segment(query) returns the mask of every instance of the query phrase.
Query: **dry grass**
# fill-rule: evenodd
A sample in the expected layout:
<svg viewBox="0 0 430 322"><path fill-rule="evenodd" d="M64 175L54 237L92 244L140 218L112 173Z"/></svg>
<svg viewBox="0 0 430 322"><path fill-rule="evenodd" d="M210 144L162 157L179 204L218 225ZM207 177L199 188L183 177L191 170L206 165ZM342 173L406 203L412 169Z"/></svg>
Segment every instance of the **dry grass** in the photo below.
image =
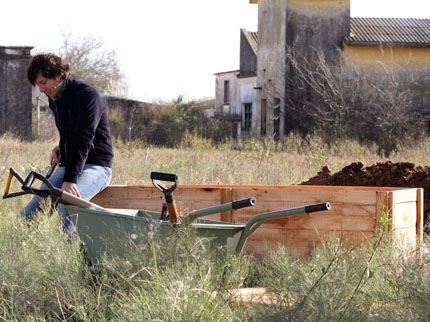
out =
<svg viewBox="0 0 430 322"><path fill-rule="evenodd" d="M412 253L394 262L389 240L372 248L372 253L367 249L347 249L339 246L339 241L331 240L315 250L311 258L298 258L282 248L277 249L262 262L244 255L221 263L212 253L204 250L205 244L191 236L169 241L174 247L166 247L166 241L154 241L138 252L123 253L124 258L106 257L103 270L96 275L91 274L83 263L78 241L65 238L54 216L42 215L34 225L28 225L17 218L17 213L30 196L3 200L0 204L0 320L10 321L27 320L144 321L148 320L179 321L276 321L280 320L311 321L320 320L343 321L408 321L427 320L429 303L429 253ZM189 149L167 149L141 145L116 143L113 184L150 184L150 171L177 172L181 183L236 184L296 184L314 175L326 164L335 171L352 162L360 161L366 164L384 160L371 149L352 142L342 142L330 148L310 136L305 143L291 135L282 148L271 142L249 141L240 146L230 143L217 148L197 139ZM23 175L32 170L45 174L48 168L49 153L55 142L22 143L8 136L0 138L0 185L5 186L9 167L13 167ZM279 306L255 306L246 309L232 304L221 295L227 290L245 287L265 287L279 295ZM428 164L428 141L424 141L391 157L393 161L411 161L417 164ZM295 294L295 301L287 301L289 294Z"/></svg>

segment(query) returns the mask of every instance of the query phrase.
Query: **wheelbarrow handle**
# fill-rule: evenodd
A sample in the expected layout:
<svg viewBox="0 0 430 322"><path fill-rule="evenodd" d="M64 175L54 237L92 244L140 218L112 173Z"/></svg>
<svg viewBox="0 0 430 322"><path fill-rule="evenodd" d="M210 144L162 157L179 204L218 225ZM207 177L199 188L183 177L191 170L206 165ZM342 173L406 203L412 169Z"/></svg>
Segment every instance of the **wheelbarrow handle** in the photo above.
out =
<svg viewBox="0 0 430 322"><path fill-rule="evenodd" d="M245 199L234 201L230 204L232 204L232 208L233 210L237 210L243 208L251 206L254 206L256 203L256 199L254 198L249 198Z"/></svg>
<svg viewBox="0 0 430 322"><path fill-rule="evenodd" d="M279 218L296 215L315 212L331 210L331 206L329 202L322 203L306 206L294 208L280 210L256 215L249 219L244 228L238 243L236 247L236 255L240 254L245 244L248 237L262 224L267 220Z"/></svg>
<svg viewBox="0 0 430 322"><path fill-rule="evenodd" d="M326 211L331 209L331 205L329 202L325 202L325 203L316 204L303 207L305 208L305 212L309 214L309 213L322 211Z"/></svg>
<svg viewBox="0 0 430 322"><path fill-rule="evenodd" d="M225 211L236 210L247 207L254 206L256 202L255 198L248 198L244 199L211 207L202 209L196 210L188 214L186 218L182 222L183 225L189 225L198 218L212 214L217 213L223 212Z"/></svg>

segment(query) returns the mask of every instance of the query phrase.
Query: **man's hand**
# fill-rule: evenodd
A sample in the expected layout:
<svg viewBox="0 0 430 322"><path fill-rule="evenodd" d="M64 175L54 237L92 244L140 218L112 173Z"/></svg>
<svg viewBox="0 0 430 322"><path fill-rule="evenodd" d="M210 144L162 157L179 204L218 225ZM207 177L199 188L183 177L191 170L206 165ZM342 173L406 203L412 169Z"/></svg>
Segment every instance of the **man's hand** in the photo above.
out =
<svg viewBox="0 0 430 322"><path fill-rule="evenodd" d="M72 195L80 198L81 197L78 189L75 183L67 182L63 182L62 187L61 189L64 191L69 193L72 194Z"/></svg>
<svg viewBox="0 0 430 322"><path fill-rule="evenodd" d="M50 165L54 160L59 166L60 162L60 150L59 146L57 146L53 148L51 152Z"/></svg>

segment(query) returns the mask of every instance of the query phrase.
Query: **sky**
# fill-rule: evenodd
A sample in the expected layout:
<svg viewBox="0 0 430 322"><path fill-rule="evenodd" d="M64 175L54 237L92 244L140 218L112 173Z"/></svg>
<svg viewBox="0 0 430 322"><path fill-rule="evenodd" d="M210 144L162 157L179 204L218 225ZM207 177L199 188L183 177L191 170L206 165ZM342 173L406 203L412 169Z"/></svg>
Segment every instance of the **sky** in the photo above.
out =
<svg viewBox="0 0 430 322"><path fill-rule="evenodd" d="M62 46L64 33L69 33L77 39L89 36L98 39L103 39L105 50L115 50L119 64L129 89L129 98L147 102L175 100L180 94L186 100L213 98L215 93L215 78L214 73L239 69L239 54L240 28L257 31L258 16L257 5L249 4L249 0L218 0L214 1L202 0L161 0L157 1L137 0L76 0L72 1L52 0L37 1L33 0L2 0L0 7L2 14L0 21L0 46L33 46L32 54L39 52L56 51ZM430 0L351 0L351 17L430 18Z"/></svg>

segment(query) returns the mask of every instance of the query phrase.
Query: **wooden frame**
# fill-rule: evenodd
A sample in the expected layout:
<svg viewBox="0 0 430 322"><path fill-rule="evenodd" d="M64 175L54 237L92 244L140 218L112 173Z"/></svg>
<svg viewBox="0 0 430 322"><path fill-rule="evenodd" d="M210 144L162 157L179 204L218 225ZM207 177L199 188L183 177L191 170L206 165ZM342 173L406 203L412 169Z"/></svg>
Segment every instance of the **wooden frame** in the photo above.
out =
<svg viewBox="0 0 430 322"><path fill-rule="evenodd" d="M421 241L423 237L423 189L419 188L352 187L326 186L268 186L234 185L181 185L175 190L174 195L180 214L184 215L195 210L254 196L257 201L256 206L209 216L207 218L236 223L245 223L256 214L328 201L333 206L329 212L299 215L268 221L249 237L245 250L264 255L266 249L281 244L300 254L307 254L313 246L329 235L344 236L350 245L357 246L369 241L369 238L375 235L381 216L381 210L387 212L392 223L390 229L394 242L400 246L410 245L414 246L417 240ZM142 209L160 211L164 198L161 192L149 185L139 186L110 186L96 196L91 201L101 206L110 208Z"/></svg>

